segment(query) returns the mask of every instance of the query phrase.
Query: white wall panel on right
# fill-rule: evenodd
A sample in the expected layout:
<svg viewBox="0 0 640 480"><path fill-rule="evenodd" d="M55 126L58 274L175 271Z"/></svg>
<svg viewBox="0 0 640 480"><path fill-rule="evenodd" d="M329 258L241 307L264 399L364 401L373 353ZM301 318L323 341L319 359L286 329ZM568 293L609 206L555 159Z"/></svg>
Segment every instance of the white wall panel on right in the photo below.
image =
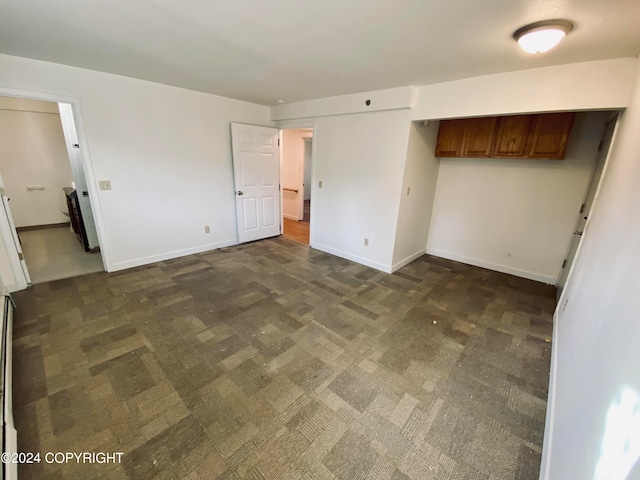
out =
<svg viewBox="0 0 640 480"><path fill-rule="evenodd" d="M638 63L635 93L619 125L587 229L561 300L554 323L552 367L541 475L544 480L584 479L640 480L640 294L640 216L640 135L640 63Z"/></svg>
<svg viewBox="0 0 640 480"><path fill-rule="evenodd" d="M440 164L436 194L427 248L427 253L553 284L557 279L590 178L597 155L597 150L607 116L607 112L588 112L577 115L571 135L566 159L562 161L507 159L443 159Z"/></svg>

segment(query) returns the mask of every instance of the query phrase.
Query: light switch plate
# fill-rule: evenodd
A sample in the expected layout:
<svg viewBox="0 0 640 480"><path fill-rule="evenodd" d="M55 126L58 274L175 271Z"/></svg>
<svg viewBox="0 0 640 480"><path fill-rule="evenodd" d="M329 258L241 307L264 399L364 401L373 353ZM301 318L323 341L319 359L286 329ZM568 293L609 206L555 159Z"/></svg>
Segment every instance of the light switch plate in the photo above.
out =
<svg viewBox="0 0 640 480"><path fill-rule="evenodd" d="M102 190L110 190L112 189L111 184L111 182L107 180L102 180L104 181L99 181L99 189Z"/></svg>

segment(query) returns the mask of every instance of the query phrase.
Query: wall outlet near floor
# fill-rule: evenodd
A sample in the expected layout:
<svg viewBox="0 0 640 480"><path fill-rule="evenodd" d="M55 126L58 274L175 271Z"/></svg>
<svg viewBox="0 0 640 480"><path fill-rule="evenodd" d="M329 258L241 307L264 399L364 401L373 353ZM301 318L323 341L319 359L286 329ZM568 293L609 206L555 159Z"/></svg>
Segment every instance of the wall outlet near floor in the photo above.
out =
<svg viewBox="0 0 640 480"><path fill-rule="evenodd" d="M407 187L407 194L405 195L409 196L410 194L411 187L409 187L411 186Z"/></svg>
<svg viewBox="0 0 640 480"><path fill-rule="evenodd" d="M109 180L103 180L98 182L100 191L101 190L112 190L111 183Z"/></svg>
<svg viewBox="0 0 640 480"><path fill-rule="evenodd" d="M319 189L323 188L323 182L321 179L318 183L318 188L321 188Z"/></svg>
<svg viewBox="0 0 640 480"><path fill-rule="evenodd" d="M210 233L210 226L206 226L205 225L204 230L206 234Z"/></svg>
<svg viewBox="0 0 640 480"><path fill-rule="evenodd" d="M508 259L512 259L513 255L513 254L514 253L509 251L505 253L505 257Z"/></svg>
<svg viewBox="0 0 640 480"><path fill-rule="evenodd" d="M368 238L364 238L364 246L368 246L369 244L369 240Z"/></svg>

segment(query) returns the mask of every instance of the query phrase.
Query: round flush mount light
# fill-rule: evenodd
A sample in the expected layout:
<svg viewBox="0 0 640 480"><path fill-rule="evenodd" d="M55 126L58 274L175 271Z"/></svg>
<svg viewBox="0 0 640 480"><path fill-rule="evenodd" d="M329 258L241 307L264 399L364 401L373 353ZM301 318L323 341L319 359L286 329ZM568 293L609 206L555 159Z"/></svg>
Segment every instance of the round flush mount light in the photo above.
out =
<svg viewBox="0 0 640 480"><path fill-rule="evenodd" d="M285 100L281 99L279 99L275 101L277 102L275 103L281 104L285 103Z"/></svg>
<svg viewBox="0 0 640 480"><path fill-rule="evenodd" d="M514 32L513 37L525 52L533 54L542 53L550 50L556 46L563 40L566 35L574 29L573 23L562 19L556 19L537 22L524 26Z"/></svg>

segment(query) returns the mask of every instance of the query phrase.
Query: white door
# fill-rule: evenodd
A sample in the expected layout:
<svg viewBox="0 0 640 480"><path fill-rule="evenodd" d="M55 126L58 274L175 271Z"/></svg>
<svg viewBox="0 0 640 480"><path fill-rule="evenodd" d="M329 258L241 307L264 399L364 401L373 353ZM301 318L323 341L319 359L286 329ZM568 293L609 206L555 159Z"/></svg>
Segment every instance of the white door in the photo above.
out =
<svg viewBox="0 0 640 480"><path fill-rule="evenodd" d="M617 116L606 123L604 135L600 144L598 156L584 202L581 207L572 239L559 277L557 283L559 297L566 283L569 273L588 223L589 216L602 175L615 128Z"/></svg>
<svg viewBox="0 0 640 480"><path fill-rule="evenodd" d="M280 194L280 178L278 136L278 130L273 128L231 123L234 176L236 201L238 237L239 243L243 243L274 236L280 235L281 231Z"/></svg>
<svg viewBox="0 0 640 480"><path fill-rule="evenodd" d="M0 185L0 257L0 269L2 280L6 289L10 292L18 291L27 288L31 281L11 213L9 205L9 200L4 193L4 188Z"/></svg>

